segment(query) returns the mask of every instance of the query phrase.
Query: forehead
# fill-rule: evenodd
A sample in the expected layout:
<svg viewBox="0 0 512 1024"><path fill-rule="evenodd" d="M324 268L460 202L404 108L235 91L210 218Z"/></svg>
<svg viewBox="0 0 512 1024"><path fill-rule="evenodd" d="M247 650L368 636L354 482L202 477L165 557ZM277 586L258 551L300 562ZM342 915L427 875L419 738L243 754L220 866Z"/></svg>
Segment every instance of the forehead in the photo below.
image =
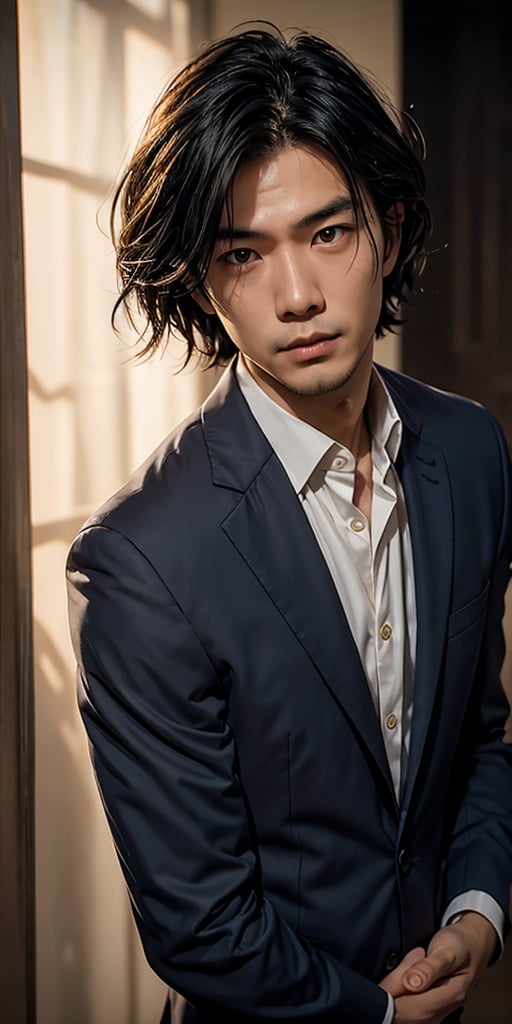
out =
<svg viewBox="0 0 512 1024"><path fill-rule="evenodd" d="M320 150L298 147L286 147L244 163L234 177L221 223L226 225L229 219L236 227L240 224L257 228L260 222L270 222L276 218L294 222L337 197L350 197L349 188L341 171L330 157Z"/></svg>

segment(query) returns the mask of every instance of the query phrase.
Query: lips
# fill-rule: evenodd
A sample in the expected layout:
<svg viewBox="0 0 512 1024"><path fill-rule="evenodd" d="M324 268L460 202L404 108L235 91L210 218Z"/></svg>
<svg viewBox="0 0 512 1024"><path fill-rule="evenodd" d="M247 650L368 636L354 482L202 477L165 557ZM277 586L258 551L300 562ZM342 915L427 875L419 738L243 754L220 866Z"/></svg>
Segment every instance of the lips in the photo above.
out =
<svg viewBox="0 0 512 1024"><path fill-rule="evenodd" d="M295 339L287 345L283 347L282 351L290 351L297 348L309 348L323 341L328 341L333 339L335 335L317 333L306 337L300 337Z"/></svg>

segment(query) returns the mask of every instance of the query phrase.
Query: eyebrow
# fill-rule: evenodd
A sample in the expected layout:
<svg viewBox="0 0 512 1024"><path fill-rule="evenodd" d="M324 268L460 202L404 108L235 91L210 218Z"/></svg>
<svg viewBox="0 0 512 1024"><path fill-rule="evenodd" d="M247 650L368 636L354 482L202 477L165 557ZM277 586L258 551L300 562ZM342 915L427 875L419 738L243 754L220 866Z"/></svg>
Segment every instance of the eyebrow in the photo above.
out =
<svg viewBox="0 0 512 1024"><path fill-rule="evenodd" d="M291 225L292 231L296 232L312 226L338 213L354 213L354 205L350 197L336 196L320 208L306 215L298 221ZM239 227L220 226L217 231L216 236L217 241L254 240L263 240L269 237L267 233L247 228Z"/></svg>

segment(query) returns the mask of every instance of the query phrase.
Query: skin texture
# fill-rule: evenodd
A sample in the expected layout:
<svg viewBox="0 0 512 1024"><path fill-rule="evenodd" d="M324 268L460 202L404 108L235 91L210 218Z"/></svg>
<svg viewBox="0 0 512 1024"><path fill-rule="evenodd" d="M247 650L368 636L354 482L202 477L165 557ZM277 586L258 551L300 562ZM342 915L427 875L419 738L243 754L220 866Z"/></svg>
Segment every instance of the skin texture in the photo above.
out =
<svg viewBox="0 0 512 1024"><path fill-rule="evenodd" d="M356 228L354 212L349 208L321 216L327 205L339 201L340 207L349 204L349 191L338 169L320 152L298 148L286 148L244 165L234 179L232 192L234 239L222 238L216 244L206 281L206 296L196 295L204 310L216 312L261 387L284 408L327 433L357 452L372 363L374 334L382 299L382 280L395 264L400 239L399 222L395 217L385 245L383 231L370 204L367 211L377 245L378 263L366 231ZM314 346L300 358L285 346L316 335L330 339L319 352ZM220 229L228 229L225 214Z"/></svg>
<svg viewBox="0 0 512 1024"><path fill-rule="evenodd" d="M370 520L372 493L371 444L364 415L372 365L375 331L381 304L383 278L393 269L400 243L401 204L389 211L385 233L369 200L366 211L377 248L376 255L367 232L357 225L346 184L337 167L321 152L302 148L285 148L242 166L232 185L232 231L224 213L203 292L195 294L198 302L207 313L216 313L260 386L281 406L348 447L356 457L354 501ZM394 997L396 1024L438 1024L461 1005L489 962L497 942L493 925L478 913L466 913L459 922L437 932L427 950L411 950L399 966L382 981L380 986ZM319 345L310 344L318 335Z"/></svg>

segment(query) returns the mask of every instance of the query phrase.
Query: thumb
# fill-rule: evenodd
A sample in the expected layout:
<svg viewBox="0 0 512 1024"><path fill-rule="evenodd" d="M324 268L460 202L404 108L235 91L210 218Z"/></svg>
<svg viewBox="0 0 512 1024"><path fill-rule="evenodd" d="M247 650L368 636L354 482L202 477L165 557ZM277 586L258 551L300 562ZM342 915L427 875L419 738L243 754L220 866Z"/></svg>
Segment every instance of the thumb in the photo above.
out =
<svg viewBox="0 0 512 1024"><path fill-rule="evenodd" d="M408 952L399 965L380 982L380 986L391 995L395 997L405 994L403 983L403 976L406 971L423 959L426 955L425 950L420 947L416 947Z"/></svg>
<svg viewBox="0 0 512 1024"><path fill-rule="evenodd" d="M417 993L430 989L439 980L452 974L458 966L455 950L448 945L429 952L425 958L413 965L404 973L403 980L404 989L408 992Z"/></svg>

